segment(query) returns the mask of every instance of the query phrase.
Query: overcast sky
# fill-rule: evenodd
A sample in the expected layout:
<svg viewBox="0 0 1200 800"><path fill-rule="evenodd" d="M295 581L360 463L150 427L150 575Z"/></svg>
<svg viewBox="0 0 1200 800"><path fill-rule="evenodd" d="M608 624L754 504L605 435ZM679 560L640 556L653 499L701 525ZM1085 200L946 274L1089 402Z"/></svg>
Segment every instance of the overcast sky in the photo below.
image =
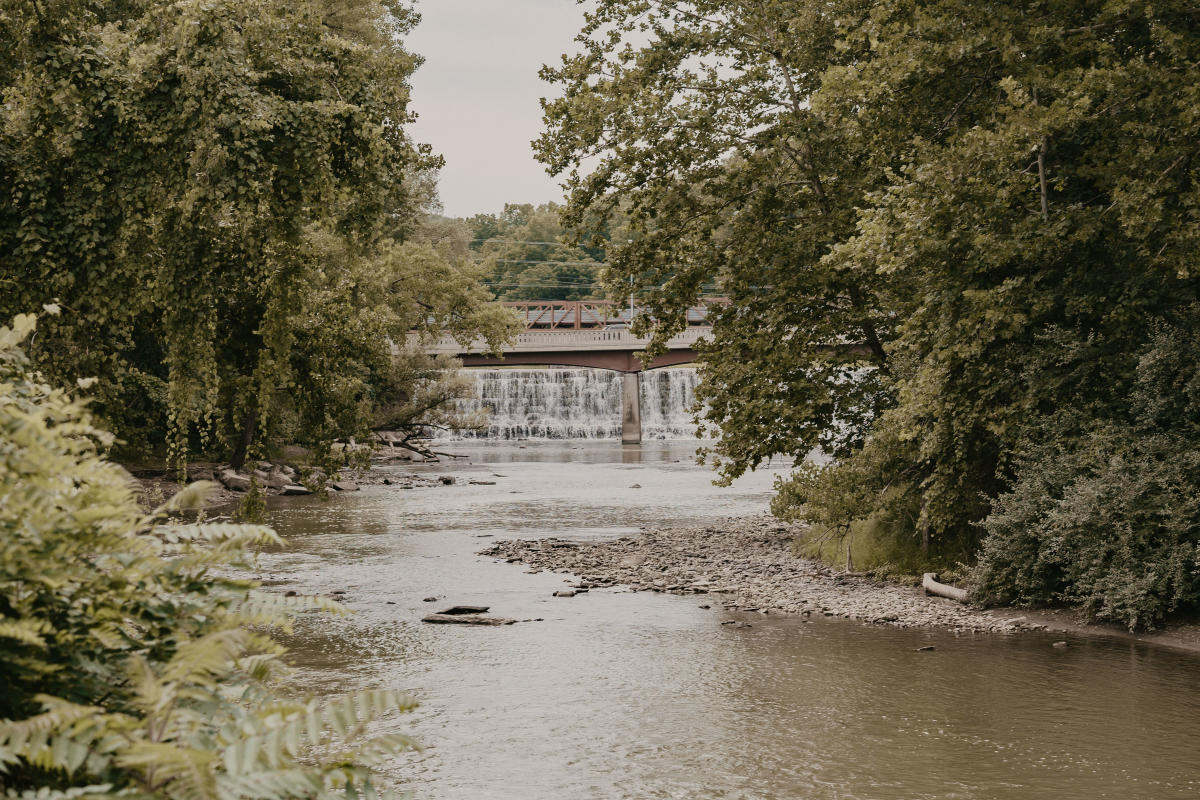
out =
<svg viewBox="0 0 1200 800"><path fill-rule="evenodd" d="M540 98L556 91L537 76L541 64L558 62L561 53L574 51L573 39L582 26L582 8L573 0L418 0L417 7L423 19L406 43L426 60L413 78L412 108L420 115L411 130L416 141L429 143L447 160L440 179L440 194L447 216L500 212L505 202L540 203L563 199L560 187L534 158L529 143L541 132Z"/></svg>

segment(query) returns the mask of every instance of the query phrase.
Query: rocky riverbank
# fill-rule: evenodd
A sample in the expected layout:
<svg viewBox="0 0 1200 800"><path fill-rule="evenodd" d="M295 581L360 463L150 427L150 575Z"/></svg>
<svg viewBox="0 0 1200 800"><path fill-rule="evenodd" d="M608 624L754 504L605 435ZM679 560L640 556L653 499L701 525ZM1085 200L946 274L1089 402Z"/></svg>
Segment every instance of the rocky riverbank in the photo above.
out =
<svg viewBox="0 0 1200 800"><path fill-rule="evenodd" d="M765 515L731 520L718 526L646 530L641 536L596 543L582 543L554 539L502 541L481 554L542 569L570 572L580 577L582 584L593 586L625 585L635 591L714 595L711 603L731 611L823 615L903 627L937 626L957 631L1009 632L1047 627L1012 612L1003 617L946 599L925 596L920 589L837 572L822 563L794 556L793 543L800 530Z"/></svg>
<svg viewBox="0 0 1200 800"><path fill-rule="evenodd" d="M1200 623L1193 619L1179 619L1158 632L1131 633L1116 626L1090 623L1072 610L981 609L942 598L926 596L920 588L859 576L842 574L824 564L793 555L793 541L803 528L786 525L767 515L731 519L709 527L658 528L644 531L640 536L593 543L554 539L500 541L480 554L505 561L530 565L534 569L566 572L578 576L582 589L623 585L632 590L711 596L706 603L729 611L821 615L905 628L936 627L958 632L986 632L1049 631L1067 635L1098 635L1200 653Z"/></svg>

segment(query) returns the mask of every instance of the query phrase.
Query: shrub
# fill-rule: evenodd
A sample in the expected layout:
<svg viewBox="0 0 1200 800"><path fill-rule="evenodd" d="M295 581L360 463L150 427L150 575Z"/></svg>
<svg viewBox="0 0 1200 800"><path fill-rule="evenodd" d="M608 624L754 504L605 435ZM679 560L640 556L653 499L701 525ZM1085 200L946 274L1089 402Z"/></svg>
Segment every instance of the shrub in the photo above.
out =
<svg viewBox="0 0 1200 800"><path fill-rule="evenodd" d="M1177 325L1160 327L1139 362L1126 420L1097 422L1087 412L1067 409L1042 422L1026 444L1011 491L998 497L982 526L987 534L973 579L974 596L984 601L1037 605L1080 604L1097 619L1119 622L1132 629L1153 627L1175 610L1200 605L1200 369L1200 343L1194 337L1200 316L1195 308Z"/></svg>
<svg viewBox="0 0 1200 800"><path fill-rule="evenodd" d="M168 514L199 505L206 487L194 484L153 514L140 511L129 474L102 457L113 438L92 425L86 406L33 373L20 343L35 329L35 318L24 314L0 331L0 780L11 795L55 798L115 795L163 798L304 798L375 796L369 764L413 743L401 734L386 735L355 745L367 724L387 712L412 708L412 700L387 690L324 701L292 698L283 680L282 649L268 633L287 624L287 612L303 601L257 592L254 583L226 577L231 567L248 565L251 547L281 542L269 527L206 523L170 524Z"/></svg>

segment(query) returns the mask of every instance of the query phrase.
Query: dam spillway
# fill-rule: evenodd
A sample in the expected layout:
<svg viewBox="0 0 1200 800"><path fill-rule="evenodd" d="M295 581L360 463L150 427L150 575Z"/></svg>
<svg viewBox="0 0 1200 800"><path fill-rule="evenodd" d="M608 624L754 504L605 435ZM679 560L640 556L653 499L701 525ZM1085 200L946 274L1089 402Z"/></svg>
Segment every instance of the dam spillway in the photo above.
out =
<svg viewBox="0 0 1200 800"><path fill-rule="evenodd" d="M550 368L546 369L480 369L468 371L475 379L475 396L462 402L462 411L488 410L488 424L484 430L458 432L463 438L514 439L618 439L622 433L622 373L596 369ZM688 439L694 437L696 428L689 410L694 401L698 375L694 368L670 368L639 373L641 429L644 439Z"/></svg>

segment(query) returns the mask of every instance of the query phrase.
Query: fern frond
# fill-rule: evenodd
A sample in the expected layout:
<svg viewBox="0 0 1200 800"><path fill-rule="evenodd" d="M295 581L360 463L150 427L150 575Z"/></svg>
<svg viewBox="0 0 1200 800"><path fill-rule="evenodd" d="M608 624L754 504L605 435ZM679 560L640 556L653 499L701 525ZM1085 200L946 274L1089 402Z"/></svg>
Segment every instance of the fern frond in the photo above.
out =
<svg viewBox="0 0 1200 800"><path fill-rule="evenodd" d="M187 485L152 512L152 516L157 518L182 511L199 509L203 507L205 501L215 488L216 484L209 481L197 481Z"/></svg>
<svg viewBox="0 0 1200 800"><path fill-rule="evenodd" d="M50 631L49 623L39 620L23 620L0 621L0 637L14 640L40 648L45 646L45 642L41 635Z"/></svg>
<svg viewBox="0 0 1200 800"><path fill-rule="evenodd" d="M284 800L288 798L305 798L322 796L324 786L324 781L318 772L299 769L285 769L281 770L260 770L243 774L223 774L218 776L216 782L217 794L220 800L241 800L245 798L253 798L257 800Z"/></svg>
<svg viewBox="0 0 1200 800"><path fill-rule="evenodd" d="M35 790L31 789L17 793L10 790L4 797L14 800L110 800L113 796L111 791L113 787L109 784L100 784L61 790L44 787Z"/></svg>

